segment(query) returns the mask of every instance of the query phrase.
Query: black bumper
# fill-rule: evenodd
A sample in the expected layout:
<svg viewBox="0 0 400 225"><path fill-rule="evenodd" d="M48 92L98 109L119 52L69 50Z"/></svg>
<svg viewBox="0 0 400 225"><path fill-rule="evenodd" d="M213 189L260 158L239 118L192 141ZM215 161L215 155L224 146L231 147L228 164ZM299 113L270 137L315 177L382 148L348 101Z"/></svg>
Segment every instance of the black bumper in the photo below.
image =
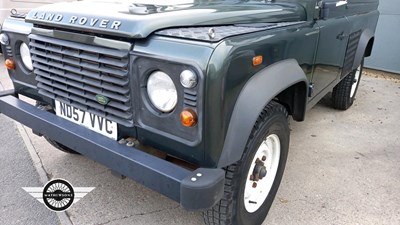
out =
<svg viewBox="0 0 400 225"><path fill-rule="evenodd" d="M222 198L224 185L224 171L221 169L212 169L200 168L194 171L188 170L134 148L119 144L115 141L68 121L48 112L40 110L35 107L16 98L13 91L0 92L0 112L17 121L48 137L72 148L83 155L100 163L123 175L127 176L140 183L180 203L183 208L190 210L197 210L210 208Z"/></svg>

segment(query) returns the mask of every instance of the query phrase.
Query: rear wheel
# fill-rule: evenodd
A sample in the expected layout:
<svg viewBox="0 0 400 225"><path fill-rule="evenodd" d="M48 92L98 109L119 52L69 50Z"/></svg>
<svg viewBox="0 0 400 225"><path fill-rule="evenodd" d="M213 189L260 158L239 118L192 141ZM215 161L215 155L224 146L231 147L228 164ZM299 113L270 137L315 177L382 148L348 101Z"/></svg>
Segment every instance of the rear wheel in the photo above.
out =
<svg viewBox="0 0 400 225"><path fill-rule="evenodd" d="M359 85L360 82L363 69L363 60L361 64L357 69L354 70L343 79L333 90L332 96L333 100L333 106L334 108L342 110L346 110L352 106L354 102L355 98Z"/></svg>
<svg viewBox="0 0 400 225"><path fill-rule="evenodd" d="M209 225L260 225L265 219L275 197L282 178L288 153L289 139L290 134L287 119L287 111L283 106L275 102L270 102L259 116L246 145L245 151L240 161L226 168L226 176L224 197L217 205L203 213L204 217L205 223Z"/></svg>

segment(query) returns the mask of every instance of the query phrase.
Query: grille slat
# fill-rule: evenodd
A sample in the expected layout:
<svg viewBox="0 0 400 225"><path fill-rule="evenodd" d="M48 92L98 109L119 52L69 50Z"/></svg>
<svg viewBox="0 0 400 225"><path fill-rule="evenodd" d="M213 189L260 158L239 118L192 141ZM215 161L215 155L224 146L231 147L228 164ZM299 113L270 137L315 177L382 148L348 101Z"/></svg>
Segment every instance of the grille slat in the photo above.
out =
<svg viewBox="0 0 400 225"><path fill-rule="evenodd" d="M64 47L80 50L87 52L97 53L98 54L112 56L118 58L127 58L128 54L128 51L116 50L102 47L90 45L74 42L64 40L42 36L32 34L28 36L30 39L35 40L35 43L54 44L55 46Z"/></svg>
<svg viewBox="0 0 400 225"><path fill-rule="evenodd" d="M93 91L92 90L86 89L86 93L82 92L80 89L73 85L69 83L69 85L66 85L60 82L52 80L45 79L42 77L37 77L37 81L46 84L50 86L55 87L61 90L66 90L66 91L76 95L78 96L85 97L89 96L90 97L93 99L95 99L96 94L95 93L97 92L91 93L89 93ZM122 109L127 110L131 107L128 107L123 104L121 104L116 101L112 101L107 105ZM103 93L104 96L109 97L104 94ZM118 100L116 99L115 99L113 100Z"/></svg>
<svg viewBox="0 0 400 225"><path fill-rule="evenodd" d="M68 66L71 67L79 67L83 69L86 69L90 71L97 71L101 73L111 74L119 78L122 78L127 76L128 72L126 69L126 71L122 70L115 70L108 68L106 68L103 66L92 64L86 62L82 62L82 60L76 61L67 58L63 58L49 54L47 55L34 55L33 60L44 64L51 64L55 66L59 64L65 68L65 70Z"/></svg>
<svg viewBox="0 0 400 225"><path fill-rule="evenodd" d="M124 119L128 119L133 115L130 113L122 113L118 110L110 107L106 108L96 102L87 100L84 98L78 95L74 95L73 93L67 93L53 86L50 86L46 84L42 83L41 83L37 86L48 92L56 95L54 96L67 98L70 102L65 102L70 104L75 101L83 105L85 105L82 110L94 109L99 110L94 113L107 118L107 114L110 113L114 114L114 115ZM40 89L39 94L41 90Z"/></svg>
<svg viewBox="0 0 400 225"><path fill-rule="evenodd" d="M48 53L45 51L50 51L54 53L63 54L79 59L79 58L87 60L96 61L105 64L122 68L127 66L128 62L126 61L122 62L120 61L116 58L103 56L102 58L97 57L93 56L93 54L82 53L76 52L78 51L66 50L62 51L62 50L49 46L44 46L39 44L33 43L31 43L31 46L35 48L33 53L39 55L44 55Z"/></svg>
<svg viewBox="0 0 400 225"><path fill-rule="evenodd" d="M105 82L101 82L97 80L87 78L87 79L84 80L80 78L82 77L71 73L67 73L65 77L60 71L55 71L53 70L51 74L46 71L36 69L35 72L37 76L41 76L50 79L56 80L60 82L77 83L81 84L82 87L85 87L85 85L91 87L99 87L101 86L103 90L112 92L123 95L127 95L130 91L127 89L123 89L122 90L120 86L116 86ZM99 90L101 89L96 89Z"/></svg>
<svg viewBox="0 0 400 225"><path fill-rule="evenodd" d="M98 80L101 82L103 81L111 83L122 86L126 86L129 82L128 79L124 80L117 79L107 76L101 76L98 74L94 72L76 69L77 68L66 66L59 66L53 63L46 64L37 62L38 61L33 61L33 64L34 68L39 68L44 71L51 73L57 73L62 76L64 75L60 74L61 73L65 73L66 76L73 74L80 76L84 79L87 78L92 78ZM33 55L32 60L34 60L35 56L34 57ZM51 66L53 67L48 67Z"/></svg>
<svg viewBox="0 0 400 225"><path fill-rule="evenodd" d="M106 118L128 127L133 127L133 112L128 73L129 63L129 52L127 51L112 49L53 38L31 34L29 37L34 70L36 76L37 86L40 94L71 105L80 109ZM96 96L100 95L107 97L110 101L105 105L98 104Z"/></svg>
<svg viewBox="0 0 400 225"><path fill-rule="evenodd" d="M100 112L81 104L76 101L72 102L69 102L67 101L63 98L61 98L52 93L42 90L40 90L39 93L50 98L66 103L67 103L77 108L84 110L93 114L103 116L101 117L106 117L106 115L104 112ZM120 118L112 115L108 115L107 118L120 124L123 124L124 122L125 121ZM83 109L83 108L87 108L88 109Z"/></svg>

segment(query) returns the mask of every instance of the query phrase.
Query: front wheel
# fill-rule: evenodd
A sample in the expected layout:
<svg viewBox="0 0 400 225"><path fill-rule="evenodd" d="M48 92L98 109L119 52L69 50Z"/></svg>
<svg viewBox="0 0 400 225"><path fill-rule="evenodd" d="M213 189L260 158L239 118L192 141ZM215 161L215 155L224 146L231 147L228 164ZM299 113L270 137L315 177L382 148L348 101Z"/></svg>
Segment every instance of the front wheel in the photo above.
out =
<svg viewBox="0 0 400 225"><path fill-rule="evenodd" d="M288 153L290 133L287 120L287 112L285 107L275 102L270 102L260 115L247 142L245 150L240 161L226 168L225 190L223 199L217 205L203 213L204 217L205 223L209 225L260 225L265 219L274 199L281 181L285 167Z"/></svg>
<svg viewBox="0 0 400 225"><path fill-rule="evenodd" d="M45 140L51 145L57 149L65 153L74 154L79 154L79 153L62 144L55 141L46 136L44 136ZM37 101L35 105L38 109L49 112L54 114L54 111L52 107L45 103Z"/></svg>
<svg viewBox="0 0 400 225"><path fill-rule="evenodd" d="M349 74L334 88L332 93L333 103L333 107L337 109L343 110L347 110L348 109L353 105L355 98L360 82L363 69L364 60L361 64L357 69L354 70Z"/></svg>

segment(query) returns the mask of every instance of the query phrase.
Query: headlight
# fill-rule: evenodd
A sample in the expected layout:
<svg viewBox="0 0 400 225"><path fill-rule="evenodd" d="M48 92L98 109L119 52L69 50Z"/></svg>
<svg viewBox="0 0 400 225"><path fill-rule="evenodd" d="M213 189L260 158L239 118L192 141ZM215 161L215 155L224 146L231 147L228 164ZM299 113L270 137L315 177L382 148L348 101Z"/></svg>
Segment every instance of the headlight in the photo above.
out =
<svg viewBox="0 0 400 225"><path fill-rule="evenodd" d="M165 73L160 71L155 71L157 72L152 73L149 78L147 84L147 92L151 102L157 109L163 112L170 112L176 107L178 97L176 88L171 78Z"/></svg>
<svg viewBox="0 0 400 225"><path fill-rule="evenodd" d="M20 53L22 61L25 66L28 70L32 71L33 69L32 61L30 53L29 48L26 43L22 43L20 46Z"/></svg>

